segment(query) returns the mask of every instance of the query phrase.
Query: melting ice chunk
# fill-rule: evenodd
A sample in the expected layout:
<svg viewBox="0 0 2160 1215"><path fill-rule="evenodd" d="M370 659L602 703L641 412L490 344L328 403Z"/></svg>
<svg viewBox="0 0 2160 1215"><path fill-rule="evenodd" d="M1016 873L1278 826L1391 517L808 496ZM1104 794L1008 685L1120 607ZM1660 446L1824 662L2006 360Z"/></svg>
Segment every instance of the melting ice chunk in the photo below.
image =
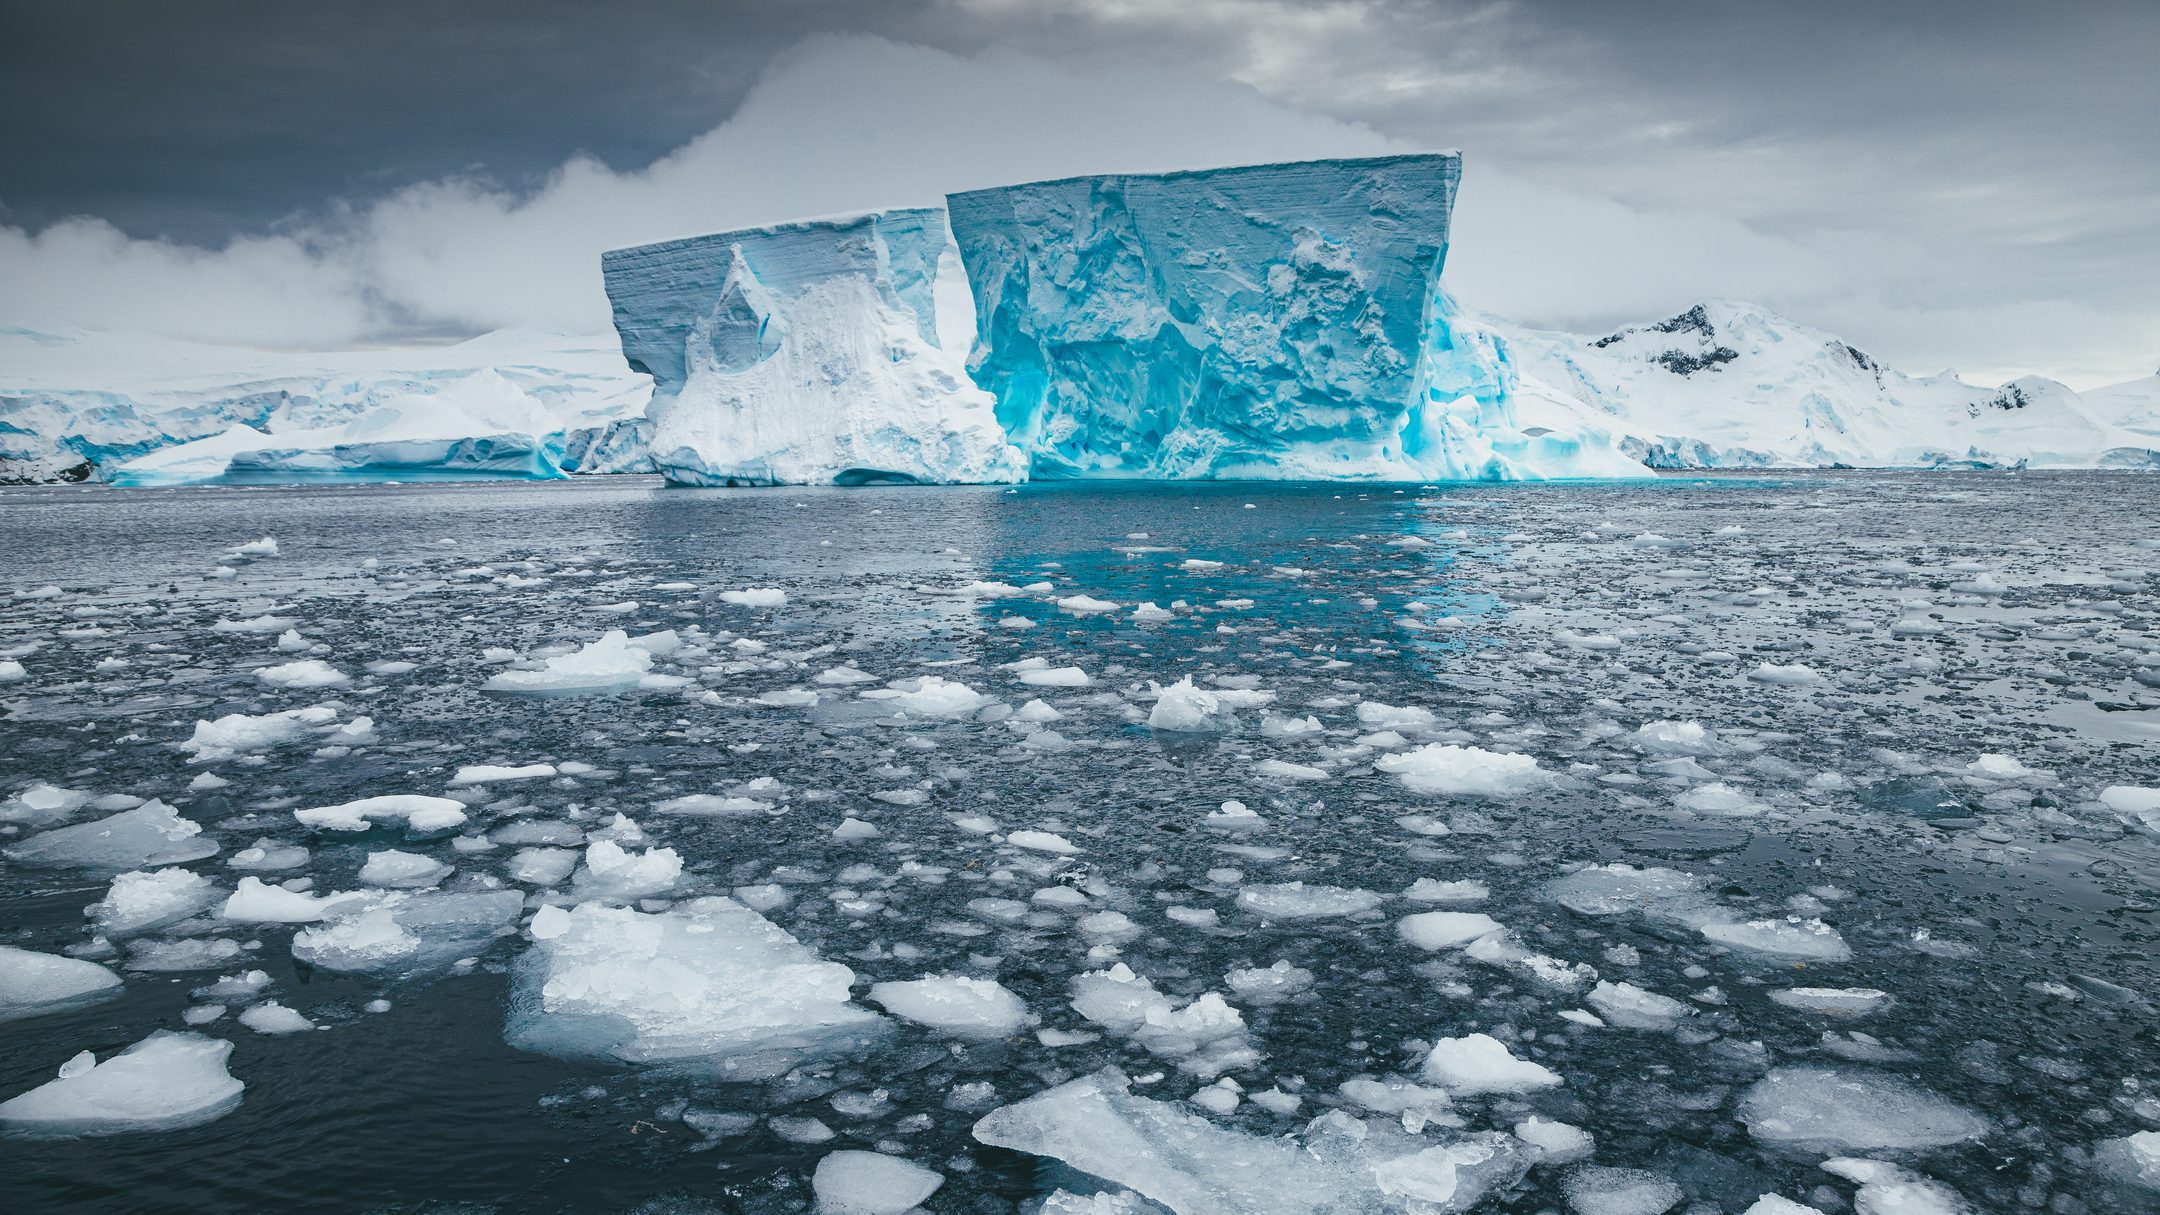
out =
<svg viewBox="0 0 2160 1215"><path fill-rule="evenodd" d="M1890 1149L1905 1150L1942 1146L1977 1138L1989 1129L1983 1118L1939 1095L1892 1076L1876 1072L1812 1067L1779 1067L1745 1091L1738 1105L1738 1116L1757 1140L1814 1152Z"/></svg>
<svg viewBox="0 0 2160 1215"><path fill-rule="evenodd" d="M199 1035L159 1031L100 1063L85 1051L64 1065L58 1078L0 1104L0 1123L14 1133L46 1137L92 1136L179 1129L208 1123L232 1111L241 1103L244 1085L225 1069L232 1043Z"/></svg>
<svg viewBox="0 0 2160 1215"><path fill-rule="evenodd" d="M768 1078L808 1058L857 1046L882 1029L883 1019L851 1002L852 970L824 960L773 924L733 899L709 896L657 915L588 902L570 910L545 906L532 919L535 944L514 966L514 1000L506 1034L514 1047L573 1058L692 1065L738 1079Z"/></svg>
<svg viewBox="0 0 2160 1215"><path fill-rule="evenodd" d="M825 1155L814 1171L812 1184L820 1215L903 1215L927 1199L943 1185L943 1177L935 1171L876 1152L845 1150Z"/></svg>
<svg viewBox="0 0 2160 1215"><path fill-rule="evenodd" d="M0 1023L75 1008L118 995L123 979L106 967L84 960L0 945Z"/></svg>
<svg viewBox="0 0 2160 1215"><path fill-rule="evenodd" d="M1458 1095L1523 1092L1562 1085L1562 1077L1540 1064L1516 1057L1506 1045L1488 1034L1474 1033L1464 1037L1443 1039L1436 1043L1422 1066L1423 1077Z"/></svg>
<svg viewBox="0 0 2160 1215"><path fill-rule="evenodd" d="M201 836L202 828L160 801L153 801L101 820L49 830L7 850L8 857L17 863L34 867L72 867L95 873L116 874L127 870L192 861L216 854L218 844Z"/></svg>
<svg viewBox="0 0 2160 1215"><path fill-rule="evenodd" d="M1036 1021L1024 1002L996 981L960 976L932 976L917 980L874 983L868 998L895 1015L961 1038L992 1039L1007 1036Z"/></svg>
<svg viewBox="0 0 2160 1215"><path fill-rule="evenodd" d="M466 818L464 805L453 799L421 795L383 795L332 806L294 811L294 818L304 826L340 832L364 832L380 821L402 821L411 833L429 834L451 830L463 824Z"/></svg>
<svg viewBox="0 0 2160 1215"><path fill-rule="evenodd" d="M498 673L482 685L483 690L512 693L549 694L614 691L634 687L651 670L654 655L646 648L636 645L624 630L611 630L573 653L549 657L540 670L515 670Z"/></svg>
<svg viewBox="0 0 2160 1215"><path fill-rule="evenodd" d="M1375 769L1394 775L1413 792L1444 795L1506 797L1549 786L1553 778L1532 757L1448 744L1427 744L1408 752L1383 756L1374 762Z"/></svg>

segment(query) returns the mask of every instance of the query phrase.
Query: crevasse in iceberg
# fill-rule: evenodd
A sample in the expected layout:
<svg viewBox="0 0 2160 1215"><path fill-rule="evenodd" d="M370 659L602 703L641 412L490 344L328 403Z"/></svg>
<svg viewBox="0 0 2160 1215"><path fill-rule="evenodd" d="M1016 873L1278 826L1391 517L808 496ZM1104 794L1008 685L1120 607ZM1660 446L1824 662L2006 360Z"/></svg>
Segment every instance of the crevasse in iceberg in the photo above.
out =
<svg viewBox="0 0 2160 1215"><path fill-rule="evenodd" d="M653 376L651 452L656 466L672 481L697 485L912 482L999 482L1021 480L1025 467L997 424L991 398L970 381L960 359L938 345L934 289L947 238L943 214L935 208L899 210L716 234L609 252L602 263L622 348L632 367Z"/></svg>
<svg viewBox="0 0 2160 1215"><path fill-rule="evenodd" d="M1033 475L1171 478L1480 479L1644 474L1644 470L1592 430L1524 432L1509 407L1515 377L1504 344L1488 329L1455 325L1456 311L1439 286L1461 161L1455 154L1426 154L1142 175L1091 176L949 195L951 223L976 301L978 335L968 369L996 397L999 422L1028 455Z"/></svg>

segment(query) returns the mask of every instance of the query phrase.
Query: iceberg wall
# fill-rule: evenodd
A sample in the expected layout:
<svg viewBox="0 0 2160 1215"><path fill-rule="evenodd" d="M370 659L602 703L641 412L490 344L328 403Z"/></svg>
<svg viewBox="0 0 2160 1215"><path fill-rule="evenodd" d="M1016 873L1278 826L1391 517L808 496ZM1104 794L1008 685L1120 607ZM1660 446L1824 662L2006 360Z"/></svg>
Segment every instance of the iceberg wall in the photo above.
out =
<svg viewBox="0 0 2160 1215"><path fill-rule="evenodd" d="M1024 465L998 426L991 398L970 381L960 359L938 344L934 288L947 237L943 213L932 208L889 211L709 235L609 252L603 259L604 276L625 358L653 379L651 452L657 468L672 481L697 485L901 482L968 483L1022 480Z"/></svg>
<svg viewBox="0 0 2160 1215"><path fill-rule="evenodd" d="M1425 154L1156 174L1083 177L955 194L947 198L951 224L976 302L978 334L968 369L997 399L997 417L1038 476L1221 477L1412 480L1644 475L1644 469L1595 432L1526 434L1511 414L1514 374L1504 345L1491 331L1462 328L1440 284L1461 160L1456 154Z"/></svg>

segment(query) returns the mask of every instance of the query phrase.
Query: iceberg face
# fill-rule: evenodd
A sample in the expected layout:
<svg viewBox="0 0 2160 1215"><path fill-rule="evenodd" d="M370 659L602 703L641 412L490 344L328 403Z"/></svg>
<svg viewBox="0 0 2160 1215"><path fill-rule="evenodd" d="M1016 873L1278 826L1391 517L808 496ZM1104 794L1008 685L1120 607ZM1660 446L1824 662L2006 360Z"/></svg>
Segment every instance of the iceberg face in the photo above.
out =
<svg viewBox="0 0 2160 1215"><path fill-rule="evenodd" d="M656 467L672 481L694 485L898 482L973 483L1019 481L1024 467L998 426L990 397L970 381L959 359L941 348L937 335L935 285L947 241L943 215L936 209L908 209L716 234L609 252L602 265L625 358L654 379L650 449Z"/></svg>
<svg viewBox="0 0 2160 1215"><path fill-rule="evenodd" d="M1488 330L1465 328L1439 285L1461 160L1451 153L1161 174L1087 177L962 193L948 197L952 226L975 296L978 332L969 370L997 397L999 419L1041 477L1112 476L1157 478L1508 479L1557 475L1640 475L1643 470L1595 435L1527 435L1514 422L1509 402L1515 377L1503 343Z"/></svg>

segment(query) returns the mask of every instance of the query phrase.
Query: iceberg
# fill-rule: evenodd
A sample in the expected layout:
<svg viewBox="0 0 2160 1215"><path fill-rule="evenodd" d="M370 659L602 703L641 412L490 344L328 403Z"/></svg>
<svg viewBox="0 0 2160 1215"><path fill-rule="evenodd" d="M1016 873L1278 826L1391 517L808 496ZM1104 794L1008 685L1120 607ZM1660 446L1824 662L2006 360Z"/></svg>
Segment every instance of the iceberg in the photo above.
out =
<svg viewBox="0 0 2160 1215"><path fill-rule="evenodd" d="M961 360L939 344L935 290L948 239L943 214L920 207L719 233L613 251L603 257L603 273L624 355L632 368L653 377L650 450L655 466L672 482L691 485L856 484L876 482L993 483L1022 480L1024 464L997 424L991 397L971 383Z"/></svg>
<svg viewBox="0 0 2160 1215"><path fill-rule="evenodd" d="M1512 415L1515 374L1507 344L1489 327L1466 323L1440 284L1461 157L1443 153L1179 172L1081 177L949 195L951 226L974 293L977 333L968 369L997 399L997 416L1038 477L1235 478L1414 480L1647 475L1644 469L1592 429L1526 431Z"/></svg>

